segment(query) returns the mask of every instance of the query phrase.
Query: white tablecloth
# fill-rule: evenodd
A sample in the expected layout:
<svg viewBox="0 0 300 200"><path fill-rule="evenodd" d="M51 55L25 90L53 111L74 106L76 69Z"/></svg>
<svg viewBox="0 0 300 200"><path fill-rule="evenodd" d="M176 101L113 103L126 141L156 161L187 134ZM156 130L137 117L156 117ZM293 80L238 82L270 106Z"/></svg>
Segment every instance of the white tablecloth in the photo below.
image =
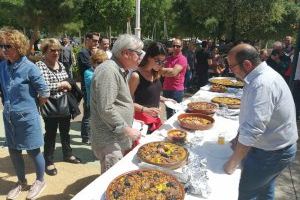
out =
<svg viewBox="0 0 300 200"><path fill-rule="evenodd" d="M196 154L207 159L207 166L209 181L208 179L208 184L211 189L211 193L208 198L210 200L235 200L238 196L238 187L241 169L237 169L231 176L224 173L223 168L224 164L232 153L232 151L228 142L236 135L238 127L238 121L225 118L216 115L214 116L215 122L213 128L204 131L188 132L188 140L191 140L195 137L203 137L196 152ZM105 200L105 192L108 185L114 178L123 173L133 170L139 169L137 163L139 162L136 153L139 147L143 144L153 141L159 141L164 140L167 130L174 128L180 128L177 122L177 116L184 111L180 111L173 116L158 130L152 134L141 138L141 144L134 149L115 165L106 172L100 176L91 183L76 195L73 200ZM212 97L221 95L222 94L201 90L200 90L191 98L186 101L185 102L202 100L209 101ZM225 145L221 145L217 144L217 138L220 133L225 134L226 141ZM205 199L197 196L186 194L185 199L189 200L196 199Z"/></svg>

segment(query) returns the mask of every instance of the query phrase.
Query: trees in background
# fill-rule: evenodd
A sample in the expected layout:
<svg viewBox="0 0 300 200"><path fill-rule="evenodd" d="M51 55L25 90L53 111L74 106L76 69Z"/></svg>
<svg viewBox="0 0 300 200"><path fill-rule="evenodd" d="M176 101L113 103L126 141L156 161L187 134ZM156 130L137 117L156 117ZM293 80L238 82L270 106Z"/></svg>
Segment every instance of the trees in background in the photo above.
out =
<svg viewBox="0 0 300 200"><path fill-rule="evenodd" d="M76 5L77 0L53 0L49 1L37 0L0 0L0 26L12 26L23 30L31 35L38 35L37 32L41 31L50 35L55 35L67 31L74 31L74 29L80 29L80 22L74 23L73 20L75 20L78 7Z"/></svg>
<svg viewBox="0 0 300 200"><path fill-rule="evenodd" d="M270 1L266 0L217 0L213 1L201 0L175 0L175 2L182 2L181 7L187 8L190 18L193 23L186 23L187 19L178 20L179 27L188 26L187 30L197 27L199 30L199 34L203 37L207 37L208 34L211 37L220 39L221 38L232 40L245 39L255 40L256 39L281 38L285 35L295 32L295 25L300 16L300 4L289 0L274 0Z"/></svg>
<svg viewBox="0 0 300 200"><path fill-rule="evenodd" d="M155 40L160 39L165 39L167 32L168 34L168 29L166 29L165 25L171 27L172 25L172 14L170 10L172 4L172 0L141 0L141 23L142 35L147 38L150 38Z"/></svg>
<svg viewBox="0 0 300 200"><path fill-rule="evenodd" d="M141 27L143 36L149 38L149 37L157 40L166 37L166 27L169 36L198 37L208 37L216 39L227 39L231 40L246 39L252 40L263 39L277 39L281 38L285 35L296 35L297 25L300 19L300 3L296 0L216 0L212 1L204 0L141 0ZM97 31L107 35L111 31L115 35L126 32L126 24L129 20L134 28L135 21L135 0L53 0L49 1L41 0L0 0L0 26L11 26L25 30L40 30L51 35L66 33L73 33L92 31Z"/></svg>
<svg viewBox="0 0 300 200"><path fill-rule="evenodd" d="M83 31L87 32L92 30L100 32L107 35L111 27L113 34L124 33L126 30L126 24L128 20L132 18L134 14L134 10L135 0L96 0L98 1L92 0L84 0L80 9L79 16L83 21Z"/></svg>

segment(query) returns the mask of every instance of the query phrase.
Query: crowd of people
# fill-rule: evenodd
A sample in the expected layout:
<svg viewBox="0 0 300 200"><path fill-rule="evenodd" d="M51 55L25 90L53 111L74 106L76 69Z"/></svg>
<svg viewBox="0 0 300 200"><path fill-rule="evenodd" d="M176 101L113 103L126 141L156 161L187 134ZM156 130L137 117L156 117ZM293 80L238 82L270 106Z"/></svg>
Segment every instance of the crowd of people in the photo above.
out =
<svg viewBox="0 0 300 200"><path fill-rule="evenodd" d="M36 199L45 186L44 173L54 177L58 172L54 164L55 141L58 128L60 135L64 161L76 164L81 163L81 159L72 154L70 134L70 120L80 113L79 104L83 98L83 116L81 124L81 137L84 144L91 145L93 153L100 162L101 174L106 171L121 159L138 144L141 133L132 127L134 119L140 120L149 126L149 135L163 124L160 102L171 101L181 103L186 91L200 88L208 83L208 78L216 76L234 76L244 81L245 85L242 100L237 137L232 141L234 152L224 167L224 171L229 174L233 173L237 166L242 163L243 167L239 188L239 199L274 199L274 186L276 177L295 157L297 147L296 142L298 138L296 119L299 115L299 95L294 92L294 99L287 83L291 76L291 62L293 55L292 38L287 35L283 45L280 41L275 42L271 51L263 49L259 51L252 45L240 42L236 44L213 44L212 40L202 41L200 49L195 42L187 44L177 37L172 42L172 47L168 49L161 42L151 42L145 50L142 40L131 34L120 35L110 49L110 39L102 37L96 32L90 32L85 35L84 45L77 55L74 54L68 37L63 37L61 42L55 38L44 38L39 46L43 56L35 64L27 58L31 52L29 41L22 32L3 27L0 31L0 81L4 107L3 116L7 146L18 180L17 185L7 194L7 199L15 199L27 185L22 150L26 150L35 164L37 178L30 188L27 199ZM81 89L78 88L72 77L72 67L77 62L81 79ZM300 89L300 64L299 60L295 78L295 89ZM171 117L175 112L167 107L167 118ZM44 121L45 129L43 134L40 118L40 112ZM293 107L295 98L297 109ZM40 148L44 146L43 155Z"/></svg>

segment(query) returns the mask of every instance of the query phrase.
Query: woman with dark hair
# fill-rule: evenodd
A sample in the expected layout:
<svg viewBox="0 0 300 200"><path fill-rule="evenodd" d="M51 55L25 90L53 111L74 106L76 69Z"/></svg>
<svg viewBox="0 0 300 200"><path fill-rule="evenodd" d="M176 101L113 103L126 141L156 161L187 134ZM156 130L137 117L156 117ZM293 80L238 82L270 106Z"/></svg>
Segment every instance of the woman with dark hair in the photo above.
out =
<svg viewBox="0 0 300 200"><path fill-rule="evenodd" d="M129 86L130 90L134 103L135 114L134 118L142 121L149 126L148 133L150 133L157 129L162 123L159 117L160 110L159 105L160 101L171 100L166 98L159 95L161 94L162 87L159 73L165 62L167 52L163 44L157 42L153 42L147 47L146 53L137 70L133 72L130 78L129 82Z"/></svg>

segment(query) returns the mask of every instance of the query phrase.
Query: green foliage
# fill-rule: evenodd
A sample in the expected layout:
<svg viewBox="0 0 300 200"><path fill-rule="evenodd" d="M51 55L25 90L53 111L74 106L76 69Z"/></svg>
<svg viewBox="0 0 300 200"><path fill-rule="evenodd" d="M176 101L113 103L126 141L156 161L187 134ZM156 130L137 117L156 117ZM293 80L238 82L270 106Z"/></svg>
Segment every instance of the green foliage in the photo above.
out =
<svg viewBox="0 0 300 200"><path fill-rule="evenodd" d="M110 25L112 27L112 31L116 33L125 32L126 28L126 24L127 20L133 16L134 12L134 0L100 0L96 1L92 0L85 0L80 10L80 16L83 21L84 27L84 31L92 31L90 30L97 31L103 33L107 33Z"/></svg>
<svg viewBox="0 0 300 200"><path fill-rule="evenodd" d="M273 24L272 34L273 33L275 39L282 38L287 35L295 36L293 37L296 38L297 28L297 23L299 23L300 21L300 2L296 4L292 2L288 1L290 2L287 2L284 4L286 12L283 14L282 19L283 20Z"/></svg>
<svg viewBox="0 0 300 200"><path fill-rule="evenodd" d="M282 35L296 31L292 28L299 18L299 2L297 5L294 1L284 0L216 0L212 1L202 0L175 0L173 6L173 10L175 13L182 12L180 17L176 17L176 23L180 26L186 35L192 32L198 32L193 29L198 29L201 36L206 36L222 38L223 37L234 40L241 39L249 39L253 40L260 39L265 39L277 37L282 37Z"/></svg>
<svg viewBox="0 0 300 200"><path fill-rule="evenodd" d="M71 0L55 0L47 1L47 3L43 2L43 0L24 0L24 4L20 13L23 23L34 29L44 30L45 32L52 33L57 33L62 29L64 24L71 22L72 18L74 17L74 13L76 13L74 2Z"/></svg>
<svg viewBox="0 0 300 200"><path fill-rule="evenodd" d="M164 36L164 21L168 21L169 23L170 14L171 0L141 0L141 26L142 34L145 38L152 37L153 35L153 39L157 40L158 39L162 39Z"/></svg>
<svg viewBox="0 0 300 200"><path fill-rule="evenodd" d="M80 1L78 0L53 0L49 1L39 0L16 0L12 1L2 0L0 2L0 25L2 26L6 25L13 26L17 28L37 30L40 30L49 34L55 34L60 32L65 29L64 25L71 23L74 18L76 18L77 9L75 1Z"/></svg>
<svg viewBox="0 0 300 200"><path fill-rule="evenodd" d="M16 16L18 12L22 7L23 3L23 0L0 0L0 27L5 26L10 26L18 28L22 27L20 22L17 20Z"/></svg>
<svg viewBox="0 0 300 200"><path fill-rule="evenodd" d="M191 4L193 3L188 0L174 0L171 8L170 13L172 13L174 26L173 33L174 36L194 36L201 35L201 33L204 28L203 22L202 24L201 21L201 16L200 18L198 14L193 13L191 6L194 6Z"/></svg>
<svg viewBox="0 0 300 200"><path fill-rule="evenodd" d="M73 48L73 52L76 58L76 66L75 64L72 68L72 72L74 79L74 80L79 81L80 81L81 78L80 75L79 67L77 61L77 56L82 47L83 46L78 45L80 46L74 46Z"/></svg>
<svg viewBox="0 0 300 200"><path fill-rule="evenodd" d="M260 40L276 39L280 39L285 35L290 35L295 36L300 18L300 2L292 0L218 0L211 1L203 0L141 0L141 33L144 38L150 37L156 40L160 40L164 38L164 22L166 22L169 36L212 38L223 38L235 40L242 39ZM35 31L39 30L48 35L53 36L64 33L71 34L83 34L88 31L97 31L108 36L109 29L111 28L113 36L126 32L126 22L130 20L132 27L135 27L135 0L53 0L49 1L41 0L0 0L0 27L5 26L11 26L23 30L31 30Z"/></svg>

